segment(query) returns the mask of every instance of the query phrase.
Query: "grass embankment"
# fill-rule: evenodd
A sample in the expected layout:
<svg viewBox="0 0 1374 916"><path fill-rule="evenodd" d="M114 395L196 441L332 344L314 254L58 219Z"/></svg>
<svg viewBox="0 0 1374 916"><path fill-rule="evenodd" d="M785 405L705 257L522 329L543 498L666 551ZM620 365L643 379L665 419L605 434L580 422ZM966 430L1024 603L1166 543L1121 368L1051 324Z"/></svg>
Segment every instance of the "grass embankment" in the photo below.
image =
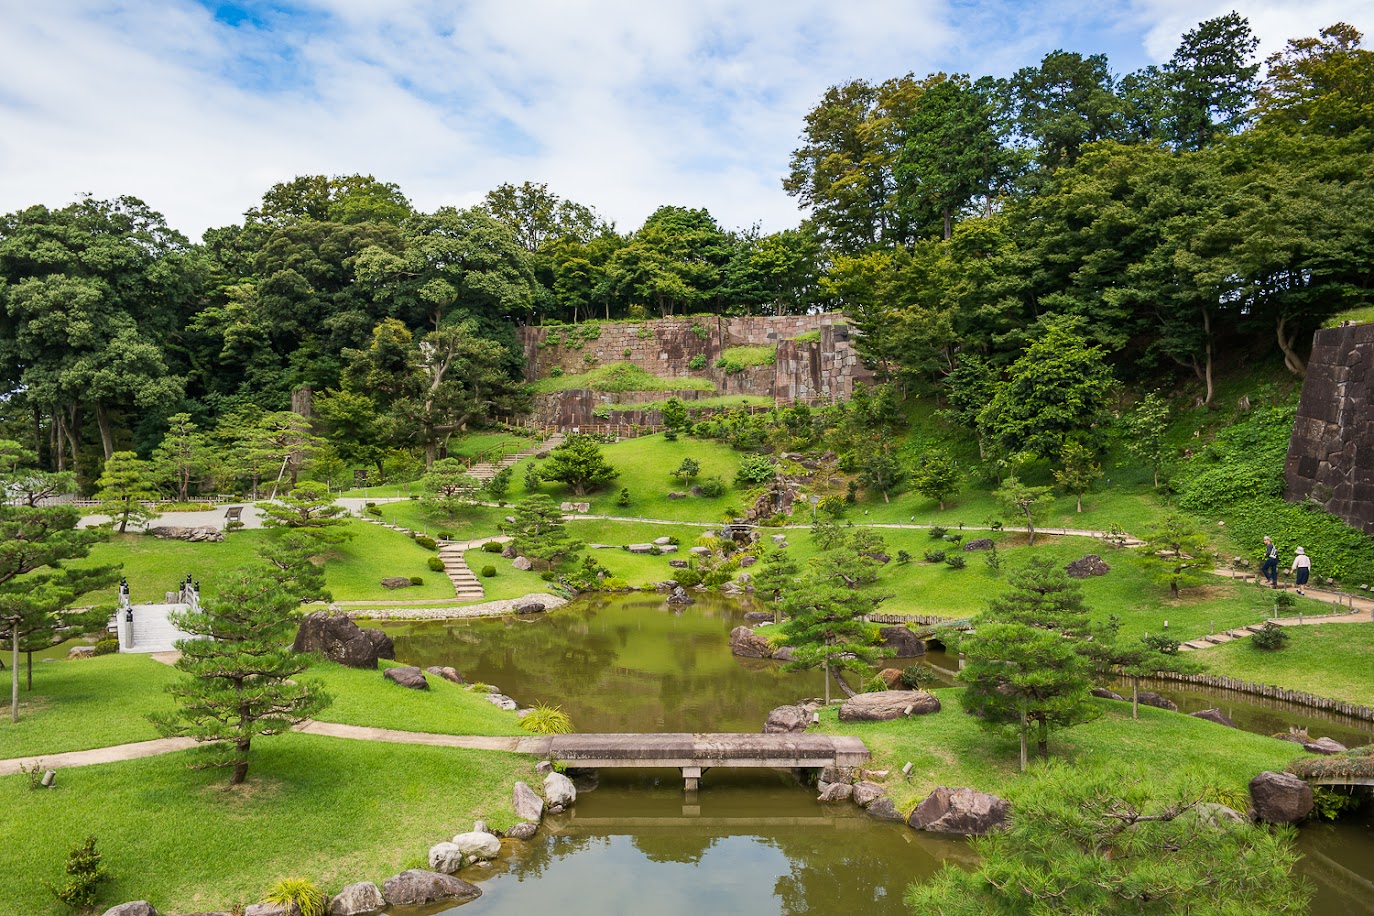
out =
<svg viewBox="0 0 1374 916"><path fill-rule="evenodd" d="M1250 640L1240 640L1195 653L1191 657L1205 664L1207 672L1303 691L1330 698L1374 706L1374 680L1370 677L1374 666L1374 625L1354 623L1333 623L1321 625L1288 627L1286 631L1291 637L1287 648L1275 651L1263 651L1255 648Z"/></svg>
<svg viewBox="0 0 1374 916"><path fill-rule="evenodd" d="M529 389L537 394L568 390L583 389L612 393L619 393L631 391L678 391L685 390L716 391L716 386L709 379L689 376L667 378L656 376L630 362L618 361L601 366L583 373L545 377L530 384Z"/></svg>
<svg viewBox="0 0 1374 916"><path fill-rule="evenodd" d="M163 540L140 534L115 535L110 541L93 547L87 560L73 561L73 565L123 564L123 574L128 580L134 602L158 602L188 574L201 583L203 597L212 598L228 570L255 562L260 545L271 535L262 529L230 532L222 543L193 543ZM335 600L381 600L399 598L453 598L453 589L446 577L429 569L425 561L435 553L420 546L402 534L354 520L348 526L353 538L330 549L324 556L326 584ZM399 592L382 588L381 579L388 576L421 576L425 583ZM116 593L114 587L87 595L88 602L115 601Z"/></svg>
<svg viewBox="0 0 1374 916"><path fill-rule="evenodd" d="M1165 782L1176 774L1204 775L1222 789L1244 794L1249 780L1263 770L1280 771L1305 752L1298 745L1225 727L1181 714L1141 706L1139 721L1131 720L1129 704L1101 699L1102 716L1092 722L1050 733L1050 754L1075 765L1103 765L1128 760ZM937 786L970 787L1014 798L1018 780L1018 740L1014 733L987 729L960 708L957 689L935 690L943 709L936 714L884 723L838 723L836 708L822 711L820 731L861 738L873 754L869 769L888 770L887 786L899 810L906 813ZM910 780L901 779L901 769L907 761L913 764Z"/></svg>
<svg viewBox="0 0 1374 916"><path fill-rule="evenodd" d="M728 373L736 373L748 368L776 365L777 345L761 345L759 346L738 346L724 349L714 365Z"/></svg>
<svg viewBox="0 0 1374 916"><path fill-rule="evenodd" d="M776 402L775 398L769 396L733 394L687 400L682 401L689 410L708 409L725 409L739 407L773 407ZM610 410L662 410L667 403L667 398L633 403L618 403L609 405Z"/></svg>
<svg viewBox="0 0 1374 916"><path fill-rule="evenodd" d="M135 761L62 770L55 790L31 791L24 775L0 778L0 804L7 813L0 832L0 912L52 916L69 912L42 885L43 880L60 883L67 850L87 835L95 835L112 879L101 891L102 908L124 900L149 899L164 913L230 909L235 903L259 901L274 881L287 876L308 876L335 894L347 883L368 879L378 883L405 868L424 867L429 846L467 829L479 817L500 828L515 822L510 790L516 778L532 779L532 761L512 754L365 742L295 734L255 741L248 784L229 792L225 770L188 770L192 751Z"/></svg>

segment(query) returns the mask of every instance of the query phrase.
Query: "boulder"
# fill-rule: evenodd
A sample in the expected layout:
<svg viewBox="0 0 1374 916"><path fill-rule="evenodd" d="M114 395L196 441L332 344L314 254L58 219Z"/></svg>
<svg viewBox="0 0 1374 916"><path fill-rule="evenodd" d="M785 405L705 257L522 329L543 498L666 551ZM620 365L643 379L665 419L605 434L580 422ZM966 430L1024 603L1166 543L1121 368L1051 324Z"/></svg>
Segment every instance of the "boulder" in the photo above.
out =
<svg viewBox="0 0 1374 916"><path fill-rule="evenodd" d="M453 668L448 666L430 666L425 669L426 672L432 674L456 684L464 684L465 681L462 675Z"/></svg>
<svg viewBox="0 0 1374 916"><path fill-rule="evenodd" d="M653 540L653 544L661 547L671 545L672 541L672 538L668 536L662 536Z"/></svg>
<svg viewBox="0 0 1374 916"><path fill-rule="evenodd" d="M464 863L464 852L458 845L452 842L441 842L431 847L428 854L428 861L430 870L446 874L453 874L462 868Z"/></svg>
<svg viewBox="0 0 1374 916"><path fill-rule="evenodd" d="M687 498L687 494L685 493L675 491L671 491L667 494L667 498L671 500L679 500Z"/></svg>
<svg viewBox="0 0 1374 916"><path fill-rule="evenodd" d="M1248 784L1256 819L1273 824L1298 824L1310 814L1314 804L1312 789L1304 780L1290 774L1267 771L1259 774Z"/></svg>
<svg viewBox="0 0 1374 916"><path fill-rule="evenodd" d="M1119 701L1124 701L1125 698L1107 688L1101 687L1091 689L1091 696Z"/></svg>
<svg viewBox="0 0 1374 916"><path fill-rule="evenodd" d="M969 788L950 788L939 785L913 811L907 821L912 828L932 832L968 836L981 836L1005 826L1009 816L1009 803L1002 798Z"/></svg>
<svg viewBox="0 0 1374 916"><path fill-rule="evenodd" d="M670 567L679 569L688 568L690 562L680 559L672 559L668 561Z"/></svg>
<svg viewBox="0 0 1374 916"><path fill-rule="evenodd" d="M1090 577L1106 575L1110 571L1110 567L1099 555L1090 554L1068 564L1065 569L1069 576L1076 579L1084 579Z"/></svg>
<svg viewBox="0 0 1374 916"><path fill-rule="evenodd" d="M766 622L771 623L774 619L774 615L772 612L760 611L752 611L744 613L744 621L754 623Z"/></svg>
<svg viewBox="0 0 1374 916"><path fill-rule="evenodd" d="M451 844L460 850L463 855L476 860L487 860L492 859L499 855L501 847L499 838L488 832L482 831L473 831L455 835Z"/></svg>
<svg viewBox="0 0 1374 916"><path fill-rule="evenodd" d="M538 828L537 824L530 822L522 822L511 827L505 832L509 838L525 841L532 839L537 832Z"/></svg>
<svg viewBox="0 0 1374 916"><path fill-rule="evenodd" d="M95 646L82 645L71 648L67 654L67 659L82 659L95 657Z"/></svg>
<svg viewBox="0 0 1374 916"><path fill-rule="evenodd" d="M874 552L862 554L864 557L884 565L890 562L891 558L888 554L877 551Z"/></svg>
<svg viewBox="0 0 1374 916"><path fill-rule="evenodd" d="M481 890L475 886L453 876L419 869L411 869L385 880L382 890L386 902L393 906L415 906L457 899L465 901L481 896Z"/></svg>
<svg viewBox="0 0 1374 916"><path fill-rule="evenodd" d="M158 916L158 912L148 901L134 901L121 904L106 910L103 916Z"/></svg>
<svg viewBox="0 0 1374 916"><path fill-rule="evenodd" d="M740 559L740 568L745 569L750 568L758 563L758 557L751 555L746 555Z"/></svg>
<svg viewBox="0 0 1374 916"><path fill-rule="evenodd" d="M877 676L886 686L888 690L896 689L900 689L900 682L902 674L901 670L894 668L884 668L878 672Z"/></svg>
<svg viewBox="0 0 1374 916"><path fill-rule="evenodd" d="M884 795L875 800L867 806L865 810L869 815L883 820L902 821L903 818L890 797Z"/></svg>
<svg viewBox="0 0 1374 916"><path fill-rule="evenodd" d="M861 807L867 807L879 798L886 795L886 790L881 786L871 782L864 781L852 785L852 801Z"/></svg>
<svg viewBox="0 0 1374 916"><path fill-rule="evenodd" d="M1328 737L1323 737L1304 744L1304 749L1312 753L1324 755L1332 755L1344 752L1347 750L1346 746Z"/></svg>
<svg viewBox="0 0 1374 916"><path fill-rule="evenodd" d="M774 734L797 733L803 732L811 723L811 713L803 707L795 705L784 705L771 710L761 732L765 734Z"/></svg>
<svg viewBox="0 0 1374 916"><path fill-rule="evenodd" d="M562 773L554 772L547 775L544 781L544 794L547 805L558 806L565 808L575 803L577 792L572 780Z"/></svg>
<svg viewBox="0 0 1374 916"><path fill-rule="evenodd" d="M529 571L533 569L533 564L528 558L521 556L516 556L512 561L512 567L517 570L522 571Z"/></svg>
<svg viewBox="0 0 1374 916"><path fill-rule="evenodd" d="M1196 817L1209 826L1214 827L1221 827L1229 823L1243 823L1247 820L1244 815L1223 804L1207 802L1201 802L1193 809Z"/></svg>
<svg viewBox="0 0 1374 916"><path fill-rule="evenodd" d="M412 583L409 577L386 577L381 580L381 585L385 588L393 590L411 587Z"/></svg>
<svg viewBox="0 0 1374 916"><path fill-rule="evenodd" d="M905 625L882 626L879 631L881 645L893 650L896 657L906 658L923 656L926 651L925 644Z"/></svg>
<svg viewBox="0 0 1374 916"><path fill-rule="evenodd" d="M489 702L501 709L508 711L515 711L519 709L519 705L514 699L499 693L493 693L483 697Z"/></svg>
<svg viewBox="0 0 1374 916"><path fill-rule="evenodd" d="M1168 711L1177 712L1179 708L1175 703L1157 693L1149 691L1138 691L1137 698L1139 704L1153 707L1163 709Z"/></svg>
<svg viewBox="0 0 1374 916"><path fill-rule="evenodd" d="M992 550L995 546L994 541L990 538L978 538L964 543L962 549L966 552L981 551Z"/></svg>
<svg viewBox="0 0 1374 916"><path fill-rule="evenodd" d="M257 903L246 906L243 911L243 916L299 916L300 910L294 904L288 905L273 903Z"/></svg>
<svg viewBox="0 0 1374 916"><path fill-rule="evenodd" d="M318 653L330 660L348 667L376 670L378 659L395 659L394 646L390 638L380 629L362 629L346 615L319 611L310 614L301 620L293 647L295 652Z"/></svg>
<svg viewBox="0 0 1374 916"><path fill-rule="evenodd" d="M787 540L787 536L784 534L776 534L771 536L773 544L780 546L784 545Z"/></svg>
<svg viewBox="0 0 1374 916"><path fill-rule="evenodd" d="M513 543L508 542L503 547L501 551L501 556L506 559L514 559L517 555L517 553Z"/></svg>
<svg viewBox="0 0 1374 916"><path fill-rule="evenodd" d="M386 903L381 890L371 881L351 884L343 888L340 893L332 898L329 911L330 916L373 916L385 909Z"/></svg>
<svg viewBox="0 0 1374 916"><path fill-rule="evenodd" d="M841 721L887 721L909 716L938 712L941 708L939 699L926 691L896 690L860 694L848 700L842 705L838 715Z"/></svg>
<svg viewBox="0 0 1374 916"><path fill-rule="evenodd" d="M751 658L769 658L773 656L774 649L764 637L757 634L751 629L742 625L731 630L729 644L732 655Z"/></svg>
<svg viewBox="0 0 1374 916"><path fill-rule="evenodd" d="M654 544L632 544L627 546L626 549L629 553L636 554L650 554L656 549Z"/></svg>
<svg viewBox="0 0 1374 916"><path fill-rule="evenodd" d="M667 599L668 603L679 605L689 605L695 603L695 599L688 595L682 587L675 584L672 589L671 593Z"/></svg>
<svg viewBox="0 0 1374 916"><path fill-rule="evenodd" d="M544 805L543 799L538 796L524 781L518 781L514 784L513 793L513 804L516 815L522 820L536 823L542 818Z"/></svg>
<svg viewBox="0 0 1374 916"><path fill-rule="evenodd" d="M1288 732L1284 733L1278 733L1270 736L1277 739L1305 745L1311 740L1306 728L1296 728L1290 726Z"/></svg>
<svg viewBox="0 0 1374 916"><path fill-rule="evenodd" d="M1238 726L1217 708L1212 708L1195 712L1188 714L1189 716L1206 720L1230 728L1238 728Z"/></svg>
<svg viewBox="0 0 1374 916"><path fill-rule="evenodd" d="M852 798L853 787L850 783L828 783L822 788L817 800L824 803L847 801Z"/></svg>
<svg viewBox="0 0 1374 916"><path fill-rule="evenodd" d="M709 557L711 553L710 549L704 546L697 546L690 548L688 552L697 557Z"/></svg>
<svg viewBox="0 0 1374 916"><path fill-rule="evenodd" d="M403 666L386 669L383 673L383 677L408 689L426 690L430 687L419 667L411 666Z"/></svg>
<svg viewBox="0 0 1374 916"><path fill-rule="evenodd" d="M225 539L224 532L213 526L154 526L145 529L145 533L159 539L168 539L192 542L221 542Z"/></svg>
<svg viewBox="0 0 1374 916"><path fill-rule="evenodd" d="M527 615L545 612L547 609L547 605L539 599L526 597L515 601L513 608L516 613L520 615Z"/></svg>
<svg viewBox="0 0 1374 916"><path fill-rule="evenodd" d="M795 651L794 647L788 646L783 646L778 648L772 653L771 658L778 661L785 662L791 662L794 657Z"/></svg>

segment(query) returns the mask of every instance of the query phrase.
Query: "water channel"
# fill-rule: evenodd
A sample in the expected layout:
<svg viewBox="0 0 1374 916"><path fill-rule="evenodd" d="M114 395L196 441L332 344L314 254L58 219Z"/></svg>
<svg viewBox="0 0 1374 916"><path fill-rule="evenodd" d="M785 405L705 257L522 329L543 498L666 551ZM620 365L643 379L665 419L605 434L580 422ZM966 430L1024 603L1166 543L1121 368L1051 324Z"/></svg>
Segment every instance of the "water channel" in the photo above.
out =
<svg viewBox="0 0 1374 916"><path fill-rule="evenodd" d="M548 821L538 837L486 869L470 869L461 876L482 886L484 896L462 907L406 911L405 916L507 914L554 906L563 916L641 912L745 914L907 913L900 899L908 883L932 875L945 861L971 861L967 844L876 821L846 806L821 806L785 772L716 769L707 773L694 802L684 796L677 771L606 771L595 791L581 793L574 811ZM555 613L527 618L389 623L399 660L418 665L453 665L471 681L496 685L525 705L540 701L563 706L580 732L655 732L758 731L771 708L822 694L823 681L817 672L784 673L776 662L736 658L728 652L727 635L749 608L737 601L706 595L687 608L670 607L658 594L582 598ZM1374 806L1366 805L1361 814L1335 825L1305 826L1300 834L1304 874L1316 889L1312 914L1374 914ZM1299 725L1352 746L1370 742L1374 725L1236 693L1157 683L1148 686L1174 699L1184 712L1217 706L1244 729L1269 734ZM935 650L922 659L948 684L958 660Z"/></svg>

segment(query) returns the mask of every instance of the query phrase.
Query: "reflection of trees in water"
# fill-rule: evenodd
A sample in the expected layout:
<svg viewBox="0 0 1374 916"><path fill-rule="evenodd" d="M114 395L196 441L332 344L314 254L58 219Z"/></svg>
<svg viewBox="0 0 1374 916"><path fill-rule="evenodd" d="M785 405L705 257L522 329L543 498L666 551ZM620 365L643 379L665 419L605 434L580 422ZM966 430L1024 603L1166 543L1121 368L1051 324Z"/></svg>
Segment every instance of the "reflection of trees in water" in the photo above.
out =
<svg viewBox="0 0 1374 916"><path fill-rule="evenodd" d="M901 898L909 882L932 874L941 863L923 850L912 849L899 829L858 819L852 828L822 829L780 835L769 840L788 857L791 872L776 881L774 891L786 916L848 912L871 913L905 913Z"/></svg>
<svg viewBox="0 0 1374 916"><path fill-rule="evenodd" d="M631 842L649 861L657 863L670 863L699 864L703 855L716 844L716 837L684 833L676 834L635 835L631 837Z"/></svg>

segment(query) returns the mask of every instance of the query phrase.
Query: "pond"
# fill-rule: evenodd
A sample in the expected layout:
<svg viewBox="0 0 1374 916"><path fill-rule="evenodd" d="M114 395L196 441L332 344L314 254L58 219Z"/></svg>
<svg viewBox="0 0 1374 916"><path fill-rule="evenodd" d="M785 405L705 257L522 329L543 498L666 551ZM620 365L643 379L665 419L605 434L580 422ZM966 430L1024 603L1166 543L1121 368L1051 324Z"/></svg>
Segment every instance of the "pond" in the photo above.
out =
<svg viewBox="0 0 1374 916"><path fill-rule="evenodd" d="M484 896L460 908L463 916L556 908L562 916L642 912L648 904L655 913L830 914L844 911L905 915L901 897L907 885L935 873L944 861L971 861L966 843L920 834L901 825L878 822L845 805L823 807L785 772L714 769L690 805L675 771L605 770L595 791L581 793L572 813L550 820L540 834L487 869L469 869L462 877L481 884ZM419 665L453 665L471 681L496 685L524 705L542 702L563 706L580 732L759 731L769 709L822 694L823 682L819 672L785 672L773 661L735 658L728 650L728 635L750 606L709 593L687 608L670 607L660 595L638 593L581 599L554 613L527 618L387 623L401 661ZM1317 891L1312 914L1374 914L1374 819L1368 805L1362 814L1341 824L1306 827L1299 836L1303 872ZM1230 692L1151 682L1186 711L1218 706L1244 729L1269 734L1295 724L1350 744L1370 741L1370 724ZM923 657L944 685L951 683L959 661L938 651ZM458 907L408 911L404 916L459 912Z"/></svg>

